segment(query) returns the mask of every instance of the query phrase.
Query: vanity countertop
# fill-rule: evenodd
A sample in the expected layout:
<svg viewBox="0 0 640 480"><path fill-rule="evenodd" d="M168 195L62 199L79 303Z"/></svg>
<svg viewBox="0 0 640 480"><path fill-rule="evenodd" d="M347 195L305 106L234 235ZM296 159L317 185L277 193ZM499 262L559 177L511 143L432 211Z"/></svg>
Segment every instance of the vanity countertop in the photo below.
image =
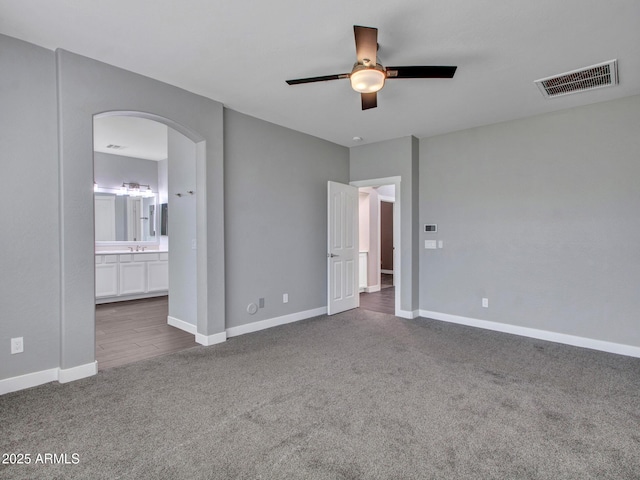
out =
<svg viewBox="0 0 640 480"><path fill-rule="evenodd" d="M157 253L167 253L169 250L152 250L148 249L136 251L132 251L128 249L124 250L112 250L96 251L94 255L105 255L126 254L130 254L134 253L134 254Z"/></svg>

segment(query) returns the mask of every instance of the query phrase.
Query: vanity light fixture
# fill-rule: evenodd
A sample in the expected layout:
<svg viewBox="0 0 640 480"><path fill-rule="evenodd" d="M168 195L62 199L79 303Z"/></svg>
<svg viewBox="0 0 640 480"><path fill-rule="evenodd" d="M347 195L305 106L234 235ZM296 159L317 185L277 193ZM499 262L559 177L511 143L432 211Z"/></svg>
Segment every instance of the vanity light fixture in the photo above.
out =
<svg viewBox="0 0 640 480"><path fill-rule="evenodd" d="M146 197L153 196L153 192L150 187L150 185L142 184L135 182L123 182L123 183L118 192L118 195L141 196ZM144 189L140 187L147 187Z"/></svg>
<svg viewBox="0 0 640 480"><path fill-rule="evenodd" d="M151 197L155 195L150 186L145 184L140 184L136 182L123 182L120 187L109 187L99 186L94 180L94 192L115 194L119 196L144 197L144 198Z"/></svg>

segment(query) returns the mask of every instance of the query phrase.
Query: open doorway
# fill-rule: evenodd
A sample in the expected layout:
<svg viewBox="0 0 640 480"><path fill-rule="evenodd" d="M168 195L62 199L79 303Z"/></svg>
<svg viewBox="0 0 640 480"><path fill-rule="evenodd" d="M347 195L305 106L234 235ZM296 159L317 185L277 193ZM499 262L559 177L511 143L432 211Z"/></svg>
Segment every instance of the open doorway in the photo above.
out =
<svg viewBox="0 0 640 480"><path fill-rule="evenodd" d="M196 235L195 170L196 157L195 143L162 123L133 116L95 116L94 127L95 279L96 291L95 324L96 358L100 370L170 353L197 345L193 333L171 326L171 319L193 326L195 331L196 319L195 307L196 263L195 241ZM174 213L173 228L167 217L169 209ZM179 286L169 276L170 270L173 277L179 277ZM194 306L185 314L184 303ZM175 192L175 200L169 193L170 189Z"/></svg>
<svg viewBox="0 0 640 480"><path fill-rule="evenodd" d="M396 299L399 288L398 276L395 267L400 262L396 255L396 245L398 241L394 233L399 230L394 226L398 223L395 218L397 214L396 201L396 184L376 184L359 187L359 193L360 263L359 267L360 277L360 308L391 314L396 314Z"/></svg>

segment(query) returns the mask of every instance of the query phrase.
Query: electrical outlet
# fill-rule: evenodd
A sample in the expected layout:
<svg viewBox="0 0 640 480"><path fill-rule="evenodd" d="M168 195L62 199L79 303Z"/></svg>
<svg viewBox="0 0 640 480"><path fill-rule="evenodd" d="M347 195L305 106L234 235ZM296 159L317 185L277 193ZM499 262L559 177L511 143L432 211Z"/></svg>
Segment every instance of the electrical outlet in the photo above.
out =
<svg viewBox="0 0 640 480"><path fill-rule="evenodd" d="M11 354L16 354L21 353L25 350L24 349L23 337L17 337L11 339Z"/></svg>
<svg viewBox="0 0 640 480"><path fill-rule="evenodd" d="M488 308L489 304L488 298L482 298L482 307L487 308Z"/></svg>
<svg viewBox="0 0 640 480"><path fill-rule="evenodd" d="M259 298L259 305L258 303L259 308L264 308L265 300L264 298Z"/></svg>
<svg viewBox="0 0 640 480"><path fill-rule="evenodd" d="M284 293L283 296L283 303L288 303L289 299L288 298L288 293Z"/></svg>

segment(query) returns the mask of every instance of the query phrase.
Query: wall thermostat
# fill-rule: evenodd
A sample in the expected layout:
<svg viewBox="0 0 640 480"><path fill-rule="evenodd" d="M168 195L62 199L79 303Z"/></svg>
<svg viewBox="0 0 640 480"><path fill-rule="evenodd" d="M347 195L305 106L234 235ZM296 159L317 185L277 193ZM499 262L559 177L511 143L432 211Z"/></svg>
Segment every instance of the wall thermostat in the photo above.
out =
<svg viewBox="0 0 640 480"><path fill-rule="evenodd" d="M429 233L433 233L437 232L437 224L425 224L424 227L424 232Z"/></svg>

